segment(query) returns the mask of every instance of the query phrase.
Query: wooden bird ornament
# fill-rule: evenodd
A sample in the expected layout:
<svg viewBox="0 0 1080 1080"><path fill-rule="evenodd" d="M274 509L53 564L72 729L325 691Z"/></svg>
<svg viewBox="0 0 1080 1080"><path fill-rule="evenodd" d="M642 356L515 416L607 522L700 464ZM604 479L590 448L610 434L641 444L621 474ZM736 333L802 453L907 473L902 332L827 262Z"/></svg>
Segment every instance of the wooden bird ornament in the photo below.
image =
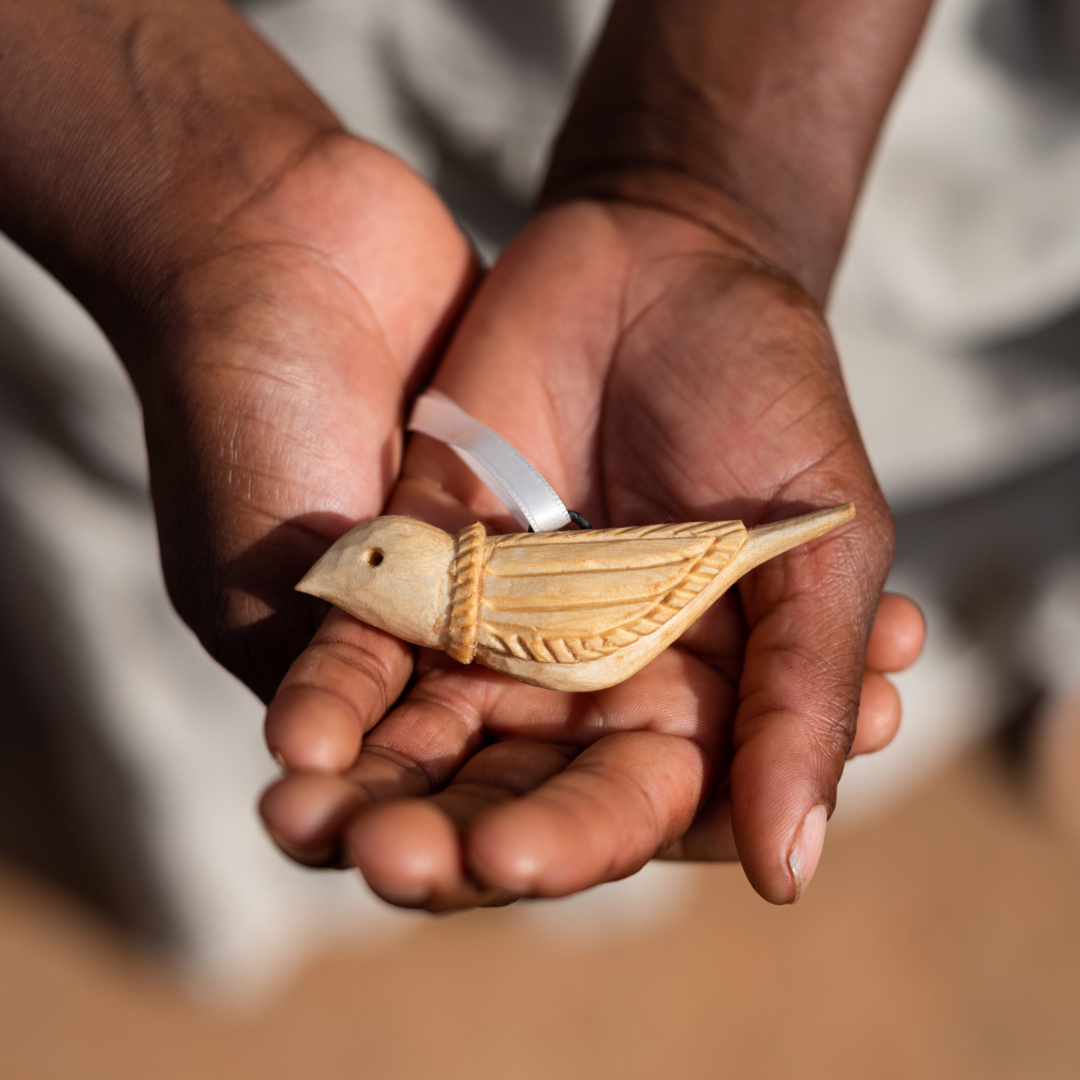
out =
<svg viewBox="0 0 1080 1080"><path fill-rule="evenodd" d="M844 505L748 530L740 521L670 524L637 527L488 536L482 523L471 524L456 535L409 517L384 516L359 525L336 542L299 583L298 590L328 600L360 620L414 644L443 650L465 665L474 661L530 684L562 691L591 691L613 685L629 677L671 644L741 576L770 558L828 532L854 516L854 505Z"/></svg>

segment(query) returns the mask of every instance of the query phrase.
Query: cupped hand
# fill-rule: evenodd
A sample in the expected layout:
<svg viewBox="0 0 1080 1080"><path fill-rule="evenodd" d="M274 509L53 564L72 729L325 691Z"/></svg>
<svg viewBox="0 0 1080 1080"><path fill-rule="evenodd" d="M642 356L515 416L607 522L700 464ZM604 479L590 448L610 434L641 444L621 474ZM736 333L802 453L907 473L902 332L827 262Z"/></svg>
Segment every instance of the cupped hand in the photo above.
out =
<svg viewBox="0 0 1080 1080"><path fill-rule="evenodd" d="M716 233L675 215L623 204L578 201L544 212L508 249L470 306L435 379L463 407L510 439L541 469L567 503L599 526L735 518L754 525L849 500L859 509L852 524L757 569L654 662L619 687L573 696L529 687L494 673L426 655L408 694L388 712L410 675L400 643L335 611L289 674L267 716L268 742L291 772L263 800L263 817L282 847L304 862L354 862L377 893L396 903L435 909L567 893L628 874L656 855L700 859L740 858L758 892L776 903L795 900L814 872L844 760L887 744L899 720L899 700L882 673L910 665L922 645L922 618L907 600L880 597L892 550L891 522L865 457L822 315L795 285ZM421 516L451 530L480 516L501 528L514 527L492 498L443 447L416 437L388 510Z"/></svg>
<svg viewBox="0 0 1080 1080"><path fill-rule="evenodd" d="M252 196L185 265L163 299L136 382L144 407L152 487L166 581L176 607L213 655L267 700L325 615L326 606L292 591L297 580L324 549L356 521L379 514L399 473L403 414L474 282L476 267L468 244L435 194L398 160L368 143L338 133L325 135Z"/></svg>

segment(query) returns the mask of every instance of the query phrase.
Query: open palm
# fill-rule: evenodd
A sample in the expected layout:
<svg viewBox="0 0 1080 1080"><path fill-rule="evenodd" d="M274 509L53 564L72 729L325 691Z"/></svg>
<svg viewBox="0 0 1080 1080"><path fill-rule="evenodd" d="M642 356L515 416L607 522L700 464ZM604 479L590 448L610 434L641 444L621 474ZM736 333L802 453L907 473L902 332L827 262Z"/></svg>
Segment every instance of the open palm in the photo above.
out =
<svg viewBox="0 0 1080 1080"><path fill-rule="evenodd" d="M567 502L599 526L739 517L752 524L851 500L860 516L842 531L758 569L659 658L625 683L593 694L567 695L528 687L491 672L424 655L409 694L387 713L410 675L394 640L335 612L288 676L268 716L268 739L293 773L267 794L263 816L282 846L306 862L346 857L387 900L431 909L504 901L522 895L561 895L633 872L651 857L741 858L754 885L770 900L789 902L809 878L846 755L887 743L899 716L895 694L879 672L910 663L920 634L917 615L901 603L889 604L864 675L864 655L892 549L889 517L867 464L821 316L798 288L710 230L661 211L584 201L546 211L512 244L475 298L439 369L435 383L469 411L509 438L540 468ZM502 528L514 528L504 511L446 449L419 436L412 442L389 508L454 529L481 516Z"/></svg>

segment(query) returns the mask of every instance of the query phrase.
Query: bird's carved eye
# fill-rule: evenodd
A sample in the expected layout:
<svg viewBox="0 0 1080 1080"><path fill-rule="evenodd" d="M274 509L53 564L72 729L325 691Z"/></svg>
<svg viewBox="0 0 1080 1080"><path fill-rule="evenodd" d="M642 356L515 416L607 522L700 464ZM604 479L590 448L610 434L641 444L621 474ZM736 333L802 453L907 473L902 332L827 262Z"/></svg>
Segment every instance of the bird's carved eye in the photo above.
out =
<svg viewBox="0 0 1080 1080"><path fill-rule="evenodd" d="M379 566L384 561L384 553L378 549L372 549L365 553L365 559L368 564L373 567Z"/></svg>

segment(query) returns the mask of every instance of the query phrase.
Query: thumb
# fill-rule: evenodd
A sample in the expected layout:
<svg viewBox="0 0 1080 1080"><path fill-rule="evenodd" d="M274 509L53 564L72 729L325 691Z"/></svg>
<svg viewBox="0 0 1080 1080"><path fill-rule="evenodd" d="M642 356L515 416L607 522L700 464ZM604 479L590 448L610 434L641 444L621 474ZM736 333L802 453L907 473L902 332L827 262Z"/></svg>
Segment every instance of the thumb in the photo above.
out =
<svg viewBox="0 0 1080 1080"><path fill-rule="evenodd" d="M741 593L750 629L734 728L730 787L732 824L736 845L747 876L760 895L777 904L797 901L816 870L844 763L854 737L867 641L893 550L892 522L886 509L880 504L860 509L860 518L834 533L772 561L745 578Z"/></svg>

